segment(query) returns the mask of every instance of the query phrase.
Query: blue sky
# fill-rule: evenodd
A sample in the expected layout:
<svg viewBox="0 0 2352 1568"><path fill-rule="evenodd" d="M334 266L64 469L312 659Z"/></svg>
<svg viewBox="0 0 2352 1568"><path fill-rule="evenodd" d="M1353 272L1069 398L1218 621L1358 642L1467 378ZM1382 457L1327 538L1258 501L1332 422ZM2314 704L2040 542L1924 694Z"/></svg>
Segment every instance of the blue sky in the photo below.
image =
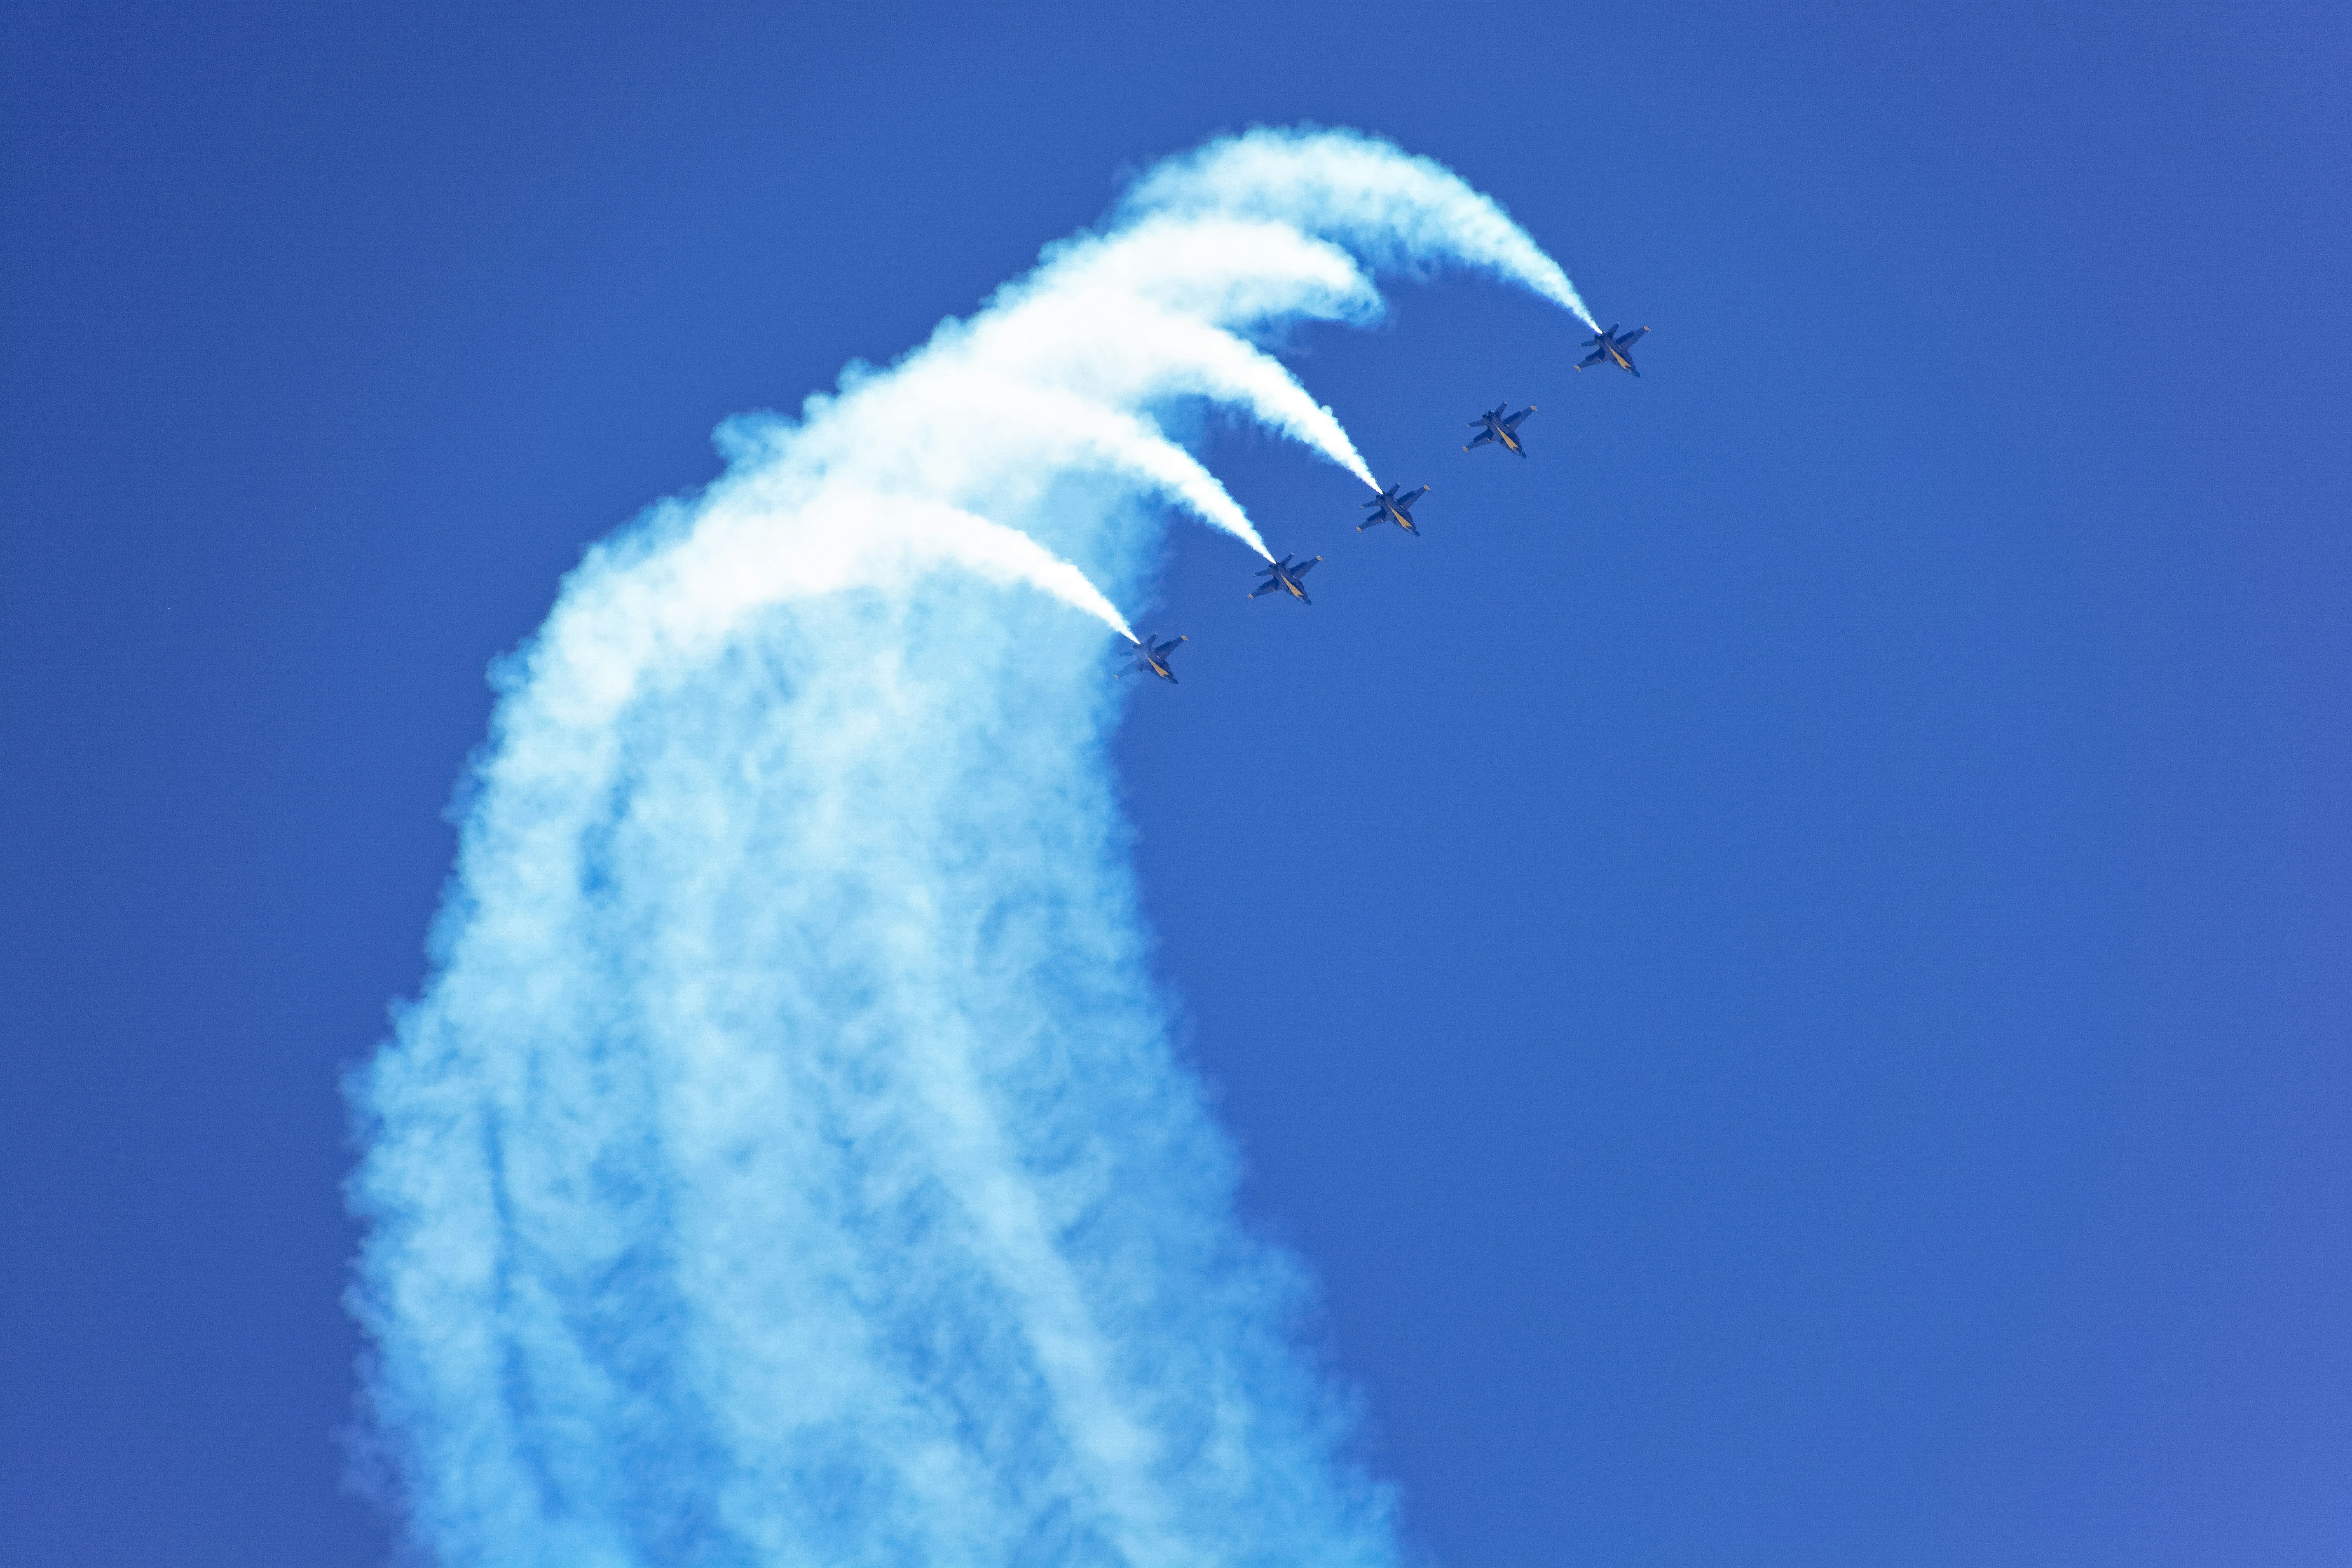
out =
<svg viewBox="0 0 2352 1568"><path fill-rule="evenodd" d="M718 471L710 428L901 353L1107 206L1118 172L1253 121L1359 124L1459 169L1559 257L1602 319L1650 322L1643 380L1573 374L1558 312L1473 279L1398 285L1385 329L1298 332L1291 362L1385 478L1432 483L1422 540L1347 531L1352 481L1286 447L1213 426L1200 448L1281 550L1324 553L1314 608L1242 601L1246 558L1190 524L1173 531L1151 622L1192 634L1181 689L1139 692L1118 743L1160 973L1248 1165L1247 1212L1320 1278L1319 1345L1363 1400L1370 1464L1401 1487L1407 1538L1443 1562L2316 1563L2345 1552L2345 832L2346 30L2332 12L2017 7L1432 16L1419 10L634 15L18 9L6 25L0 552L7 899L0 1554L25 1563L380 1561L384 1527L337 1485L359 1342L336 1304L354 1241L337 1187L352 1159L335 1075L383 1035L384 1000L413 992L453 842L442 811L489 710L483 668L530 633L586 542ZM1528 462L1454 450L1460 424L1502 397L1537 403Z"/></svg>

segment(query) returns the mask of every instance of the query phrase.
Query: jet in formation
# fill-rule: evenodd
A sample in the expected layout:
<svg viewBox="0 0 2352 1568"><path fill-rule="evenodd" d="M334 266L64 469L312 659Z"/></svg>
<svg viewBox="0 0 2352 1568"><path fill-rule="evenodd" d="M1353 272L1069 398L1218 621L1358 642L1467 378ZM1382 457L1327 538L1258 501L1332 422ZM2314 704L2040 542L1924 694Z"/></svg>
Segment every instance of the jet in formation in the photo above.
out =
<svg viewBox="0 0 2352 1568"><path fill-rule="evenodd" d="M1578 371L1605 362L1637 376L1641 374L1626 351L1651 329L1645 327L1638 328L1620 338L1618 326L1614 323L1611 328L1578 345L1591 348L1593 352L1577 365Z"/></svg>
<svg viewBox="0 0 2352 1568"><path fill-rule="evenodd" d="M1286 553L1280 562L1270 564L1258 574L1269 579L1253 589L1247 596L1253 599L1271 592L1282 590L1311 607L1312 602L1299 580L1324 558L1320 556L1293 565L1291 554Z"/></svg>
<svg viewBox="0 0 2352 1568"><path fill-rule="evenodd" d="M1517 431L1536 408L1532 405L1509 415L1507 402L1480 415L1470 427L1478 432L1465 447L1465 452L1490 443L1524 458L1528 455ZM1432 489L1426 484L1408 492L1401 483L1383 490L1364 507L1369 515L1357 527L1359 532L1381 523L1392 522L1417 538L1420 531L1411 513L1414 504ZM1119 676L1144 670L1175 684L1177 680L1170 663L1175 649L1190 639L1181 635L1160 642L1148 635L1117 650L1123 662ZM1580 370L1605 363L1638 376L1639 373L1628 351L1651 330L1644 326L1625 333L1614 323L1579 345L1592 351L1575 367ZM1299 561L1287 554L1259 571L1262 580L1245 595L1253 600L1279 590L1309 605L1313 602L1304 588L1303 578L1323 557Z"/></svg>
<svg viewBox="0 0 2352 1568"><path fill-rule="evenodd" d="M1492 441L1525 458L1527 454L1516 433L1521 423L1536 410L1532 405L1517 414L1504 417L1507 403L1480 416L1471 426L1482 432L1465 447L1465 451Z"/></svg>
<svg viewBox="0 0 2352 1568"><path fill-rule="evenodd" d="M1385 522L1393 522L1413 535L1418 536L1418 529L1411 515L1412 506L1432 488L1425 485L1407 494L1400 484L1382 492L1377 500L1364 504L1370 515L1358 525L1357 531Z"/></svg>
<svg viewBox="0 0 2352 1568"><path fill-rule="evenodd" d="M1117 650L1121 657L1132 660L1129 667L1118 671L1118 676L1122 679L1125 674L1146 670L1172 683L1178 682L1170 666L1170 660L1177 646L1190 639L1181 635L1155 646L1151 635L1147 634L1141 640L1130 643L1127 648Z"/></svg>

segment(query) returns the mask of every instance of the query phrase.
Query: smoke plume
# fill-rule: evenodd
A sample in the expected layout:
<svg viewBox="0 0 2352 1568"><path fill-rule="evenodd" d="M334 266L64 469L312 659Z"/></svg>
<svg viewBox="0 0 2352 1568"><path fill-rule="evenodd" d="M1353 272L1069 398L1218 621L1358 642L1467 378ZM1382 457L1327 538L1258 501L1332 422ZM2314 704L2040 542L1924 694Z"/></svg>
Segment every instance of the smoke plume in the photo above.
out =
<svg viewBox="0 0 2352 1568"><path fill-rule="evenodd" d="M1120 696L1101 655L1174 507L1265 551L1243 509L1154 416L1180 404L1225 407L1373 484L1339 422L1248 335L1291 319L1369 321L1382 308L1366 268L1440 261L1489 268L1584 314L1563 274L1493 205L1437 166L1352 133L1252 132L1149 171L1103 227L1050 247L1035 269L886 371L857 367L794 418L745 417L721 428L726 474L696 499L660 505L585 557L538 635L493 673L500 700L472 784L427 988L349 1088L364 1147L351 1200L369 1228L352 1301L373 1344L366 1399L419 1552L447 1565L1381 1566L1396 1561L1385 1494L1348 1463L1343 1414L1287 1336L1303 1296L1297 1268L1235 1225L1234 1156L1166 1039L1107 752Z"/></svg>

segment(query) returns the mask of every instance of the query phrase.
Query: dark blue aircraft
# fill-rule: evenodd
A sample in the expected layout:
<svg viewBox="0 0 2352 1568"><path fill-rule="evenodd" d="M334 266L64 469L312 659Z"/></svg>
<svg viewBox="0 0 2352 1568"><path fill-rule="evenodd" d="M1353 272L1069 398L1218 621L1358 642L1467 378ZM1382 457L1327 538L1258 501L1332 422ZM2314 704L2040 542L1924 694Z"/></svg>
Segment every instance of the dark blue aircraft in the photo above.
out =
<svg viewBox="0 0 2352 1568"><path fill-rule="evenodd" d="M1468 450L1490 442L1496 443L1524 458L1528 455L1515 434L1520 424L1536 410L1532 405L1517 414L1505 417L1506 403L1481 416L1471 426L1481 431L1464 449Z"/></svg>
<svg viewBox="0 0 2352 1568"><path fill-rule="evenodd" d="M1385 522L1393 522L1418 537L1418 530L1411 515L1411 508L1431 487L1424 485L1411 493L1402 493L1402 486L1391 486L1376 500L1364 504L1371 515L1359 524L1357 531Z"/></svg>
<svg viewBox="0 0 2352 1568"><path fill-rule="evenodd" d="M1300 579L1324 558L1319 556L1294 565L1290 555L1286 553L1283 559L1261 570L1259 574L1269 579L1253 589L1247 596L1253 599L1276 590L1286 591L1299 601L1311 606L1312 602L1303 588Z"/></svg>
<svg viewBox="0 0 2352 1568"><path fill-rule="evenodd" d="M1641 374L1626 351L1651 329L1645 327L1638 328L1620 338L1618 326L1613 323L1611 328L1578 345L1591 348L1594 351L1576 366L1580 370L1605 362L1637 376Z"/></svg>
<svg viewBox="0 0 2352 1568"><path fill-rule="evenodd" d="M1168 663L1174 649L1189 638L1180 636L1155 646L1151 635L1148 634L1139 641L1131 643L1127 648L1117 650L1121 658L1133 661L1117 673L1121 679L1125 674L1147 670L1174 684L1178 681Z"/></svg>

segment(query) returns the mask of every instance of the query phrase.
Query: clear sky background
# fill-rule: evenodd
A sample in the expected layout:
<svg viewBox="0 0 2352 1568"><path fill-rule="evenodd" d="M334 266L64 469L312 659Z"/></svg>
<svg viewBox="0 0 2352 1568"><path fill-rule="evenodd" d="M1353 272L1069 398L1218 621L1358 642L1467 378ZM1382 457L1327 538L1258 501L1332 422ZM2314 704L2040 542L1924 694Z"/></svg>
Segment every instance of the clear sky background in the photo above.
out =
<svg viewBox="0 0 2352 1568"><path fill-rule="evenodd" d="M1583 374L1559 311L1461 278L1400 283L1386 329L1302 334L1293 362L1385 479L1432 484L1422 538L1352 531L1354 481L1274 442L1209 430L1202 449L1277 549L1324 554L1313 607L1244 599L1246 554L1180 524L1150 624L1191 634L1179 687L1137 690L1121 747L1164 976L1250 1165L1249 1212L1321 1277L1320 1345L1363 1400L1369 1460L1401 1487L1410 1541L1453 1568L1574 1563L2305 1564L2352 1558L2352 1058L2348 500L2352 500L2352 25L2332 5L1005 7L65 6L27 0L0 19L0 1559L13 1565L373 1563L387 1531L340 1482L358 1342L337 1305L353 1241L337 1187L352 1158L336 1080L414 988L453 841L441 813L488 712L484 666L534 628L585 542L717 471L710 427L902 352L1105 207L1120 170L1255 121L1351 123L1443 160L1508 205L1609 321L1652 324L1641 379ZM1475 410L1533 401L1528 459L1457 450Z"/></svg>

